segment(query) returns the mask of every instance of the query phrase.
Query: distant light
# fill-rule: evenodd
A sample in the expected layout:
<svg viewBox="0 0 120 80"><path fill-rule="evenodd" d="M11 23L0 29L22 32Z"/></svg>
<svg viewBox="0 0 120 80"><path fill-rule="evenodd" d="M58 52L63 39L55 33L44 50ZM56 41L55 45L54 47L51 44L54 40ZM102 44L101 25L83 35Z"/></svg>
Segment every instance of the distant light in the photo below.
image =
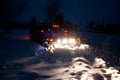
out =
<svg viewBox="0 0 120 80"><path fill-rule="evenodd" d="M39 31L43 33L44 31L45 30L41 30Z"/></svg>
<svg viewBox="0 0 120 80"><path fill-rule="evenodd" d="M17 35L19 36L15 36L14 39L21 40L29 40L30 39L29 35Z"/></svg>
<svg viewBox="0 0 120 80"><path fill-rule="evenodd" d="M68 33L68 30L63 31L66 33Z"/></svg>
<svg viewBox="0 0 120 80"><path fill-rule="evenodd" d="M54 28L58 28L60 26L58 25L53 24L52 28L53 27Z"/></svg>
<svg viewBox="0 0 120 80"><path fill-rule="evenodd" d="M51 29L48 29L48 31L51 31Z"/></svg>

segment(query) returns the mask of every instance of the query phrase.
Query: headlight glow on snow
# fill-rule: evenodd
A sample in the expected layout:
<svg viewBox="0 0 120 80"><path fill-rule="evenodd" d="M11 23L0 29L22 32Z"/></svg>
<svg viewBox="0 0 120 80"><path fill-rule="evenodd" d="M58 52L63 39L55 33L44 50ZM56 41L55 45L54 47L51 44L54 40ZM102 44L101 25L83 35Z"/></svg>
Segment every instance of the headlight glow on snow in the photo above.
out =
<svg viewBox="0 0 120 80"><path fill-rule="evenodd" d="M54 44L55 49L56 48L60 48L61 46L62 45L55 43L57 44Z"/></svg>
<svg viewBox="0 0 120 80"><path fill-rule="evenodd" d="M76 38L61 38L63 39L60 38L56 40L57 41L52 44L56 50L57 49L60 48L58 49L63 49L76 50L76 49L83 50L90 48L88 44L83 44L77 45L77 43L75 39Z"/></svg>
<svg viewBox="0 0 120 80"><path fill-rule="evenodd" d="M85 44L81 44L79 48L79 49L84 50L89 48L89 45Z"/></svg>
<svg viewBox="0 0 120 80"><path fill-rule="evenodd" d="M75 44L75 39L72 39L72 38L68 40L68 43L71 44Z"/></svg>

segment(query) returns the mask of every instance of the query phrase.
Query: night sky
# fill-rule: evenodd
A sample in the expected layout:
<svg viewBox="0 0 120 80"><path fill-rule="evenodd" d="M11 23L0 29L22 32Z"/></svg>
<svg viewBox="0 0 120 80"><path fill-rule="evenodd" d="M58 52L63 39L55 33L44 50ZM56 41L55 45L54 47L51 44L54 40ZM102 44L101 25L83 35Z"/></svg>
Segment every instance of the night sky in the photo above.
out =
<svg viewBox="0 0 120 80"><path fill-rule="evenodd" d="M84 26L88 24L91 21L100 22L111 23L115 23L119 24L120 22L120 0L61 0L62 4L61 9L64 13L64 15L65 19L71 21L80 26ZM43 8L47 2L47 0L28 0L27 7L27 9L24 15L25 16L23 16L19 19L22 21L30 22L28 21L30 20L32 16L36 16L38 20L40 19L44 19L44 15Z"/></svg>

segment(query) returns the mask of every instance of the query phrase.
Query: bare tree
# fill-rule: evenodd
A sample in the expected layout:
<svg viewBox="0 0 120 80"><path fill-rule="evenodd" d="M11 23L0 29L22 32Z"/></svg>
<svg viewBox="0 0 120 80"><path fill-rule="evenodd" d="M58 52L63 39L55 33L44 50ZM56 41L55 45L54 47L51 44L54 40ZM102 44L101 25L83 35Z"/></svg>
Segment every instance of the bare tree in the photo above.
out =
<svg viewBox="0 0 120 80"><path fill-rule="evenodd" d="M2 23L9 23L13 21L14 21L15 18L20 16L22 14L26 7L26 3L25 0L0 0L0 19Z"/></svg>
<svg viewBox="0 0 120 80"><path fill-rule="evenodd" d="M59 13L55 16L54 21L54 23L61 25L64 24L64 15L61 11L61 13Z"/></svg>
<svg viewBox="0 0 120 80"><path fill-rule="evenodd" d="M49 24L51 24L55 22L55 20L59 20L57 19L58 17L60 21L60 19L62 20L63 17L62 15L63 15L61 11L61 4L60 0L48 0L48 2L46 6L44 7L44 11L46 19L48 20ZM61 19L60 17L61 17L62 17Z"/></svg>
<svg viewBox="0 0 120 80"><path fill-rule="evenodd" d="M31 21L30 19L30 24L37 24L37 21L36 16L32 16Z"/></svg>

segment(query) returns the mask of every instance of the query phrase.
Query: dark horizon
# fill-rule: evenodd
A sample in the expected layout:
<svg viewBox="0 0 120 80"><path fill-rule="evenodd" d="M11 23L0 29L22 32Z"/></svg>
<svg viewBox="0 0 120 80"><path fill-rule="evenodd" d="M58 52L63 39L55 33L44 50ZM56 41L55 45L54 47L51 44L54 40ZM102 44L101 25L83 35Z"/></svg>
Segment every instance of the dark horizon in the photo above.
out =
<svg viewBox="0 0 120 80"><path fill-rule="evenodd" d="M119 6L120 1L118 0L96 0L98 1L94 0L91 1L87 0L82 1L80 0L73 0L75 1L71 0L60 0L62 4L61 9L61 10L64 14L64 16L65 20L66 20L70 21L79 26L83 26L83 27L87 25L92 21L97 23L97 22L101 23L103 22L109 24L107 23L112 24L120 24L120 4ZM20 23L29 23L32 17L32 16L36 16L38 22L41 19L45 19L44 13L43 10L44 7L47 3L47 1L39 0L33 1L35 0L27 0L24 12L23 11L22 15L18 16L14 21Z"/></svg>
<svg viewBox="0 0 120 80"><path fill-rule="evenodd" d="M71 1L73 0L62 0L61 3L62 3L61 10L62 10L64 14L65 20L68 20L80 26L84 26L88 24L91 21L98 22L102 22L114 24L120 24L120 7L119 3L120 1L118 0L98 0L100 1L92 0L93 1L86 0L82 1L78 0ZM48 2L40 0L39 1L37 0L38 1L29 0L28 5L28 11L27 9L26 14L23 18L19 19L21 18L18 19L22 21L24 22L25 19L25 22L29 22L29 20L33 17L31 16L36 16L38 21L40 19L45 19L44 15L43 8L46 4Z"/></svg>

